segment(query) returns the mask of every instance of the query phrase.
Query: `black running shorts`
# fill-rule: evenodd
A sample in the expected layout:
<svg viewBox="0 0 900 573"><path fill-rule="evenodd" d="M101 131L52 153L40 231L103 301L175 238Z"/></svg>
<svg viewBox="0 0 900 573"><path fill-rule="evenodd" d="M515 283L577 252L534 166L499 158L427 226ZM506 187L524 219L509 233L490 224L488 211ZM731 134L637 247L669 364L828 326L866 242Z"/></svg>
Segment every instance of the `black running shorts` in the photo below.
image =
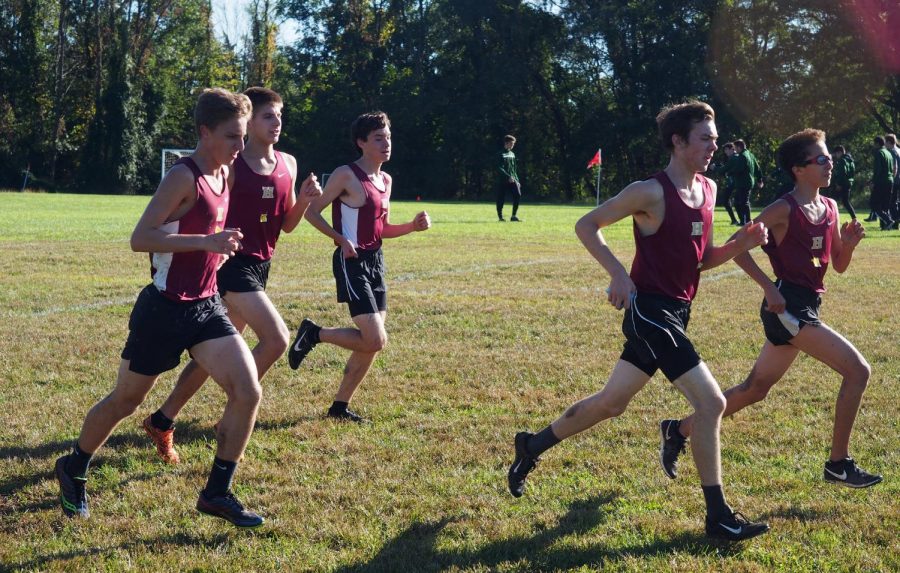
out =
<svg viewBox="0 0 900 573"><path fill-rule="evenodd" d="M120 358L130 361L130 370L138 374L154 376L178 366L182 352L204 341L238 334L228 317L218 294L198 301L182 302L171 300L162 295L152 283L144 288L139 294L129 319L129 335Z"/></svg>
<svg viewBox="0 0 900 573"><path fill-rule="evenodd" d="M253 257L237 254L227 260L217 272L217 283L220 294L224 296L228 292L250 292L265 291L271 264L270 260L263 261Z"/></svg>
<svg viewBox="0 0 900 573"><path fill-rule="evenodd" d="M790 344L790 340L799 333L805 325L821 325L818 314L821 303L821 296L814 290L779 279L774 283L786 301L785 313L776 314L766 310L766 301L764 297L760 310L760 316L766 337L775 346Z"/></svg>
<svg viewBox="0 0 900 573"><path fill-rule="evenodd" d="M690 303L661 295L637 293L632 299L630 308L625 311L622 328L626 338L621 359L632 364L651 377L658 368L672 382L699 364L702 360L687 336L686 331L690 316Z"/></svg>
<svg viewBox="0 0 900 573"><path fill-rule="evenodd" d="M336 282L337 292L337 301L341 303L347 303L352 317L365 314L372 314L387 310L387 289L384 278L385 270L382 249L364 250L357 249L358 257L345 259L339 246L333 254L333 271Z"/></svg>

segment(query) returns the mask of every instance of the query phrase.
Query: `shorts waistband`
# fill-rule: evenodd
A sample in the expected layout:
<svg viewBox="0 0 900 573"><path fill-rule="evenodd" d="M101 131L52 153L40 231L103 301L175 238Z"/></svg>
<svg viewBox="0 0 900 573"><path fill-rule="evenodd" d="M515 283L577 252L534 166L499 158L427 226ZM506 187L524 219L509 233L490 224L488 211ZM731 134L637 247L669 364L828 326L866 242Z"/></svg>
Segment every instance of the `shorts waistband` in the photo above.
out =
<svg viewBox="0 0 900 573"><path fill-rule="evenodd" d="M649 299L677 310L688 310L691 306L691 302L660 294L643 292L637 291L634 296L647 300Z"/></svg>
<svg viewBox="0 0 900 573"><path fill-rule="evenodd" d="M821 294L806 286L794 283L780 279L776 279L775 285L781 293L781 291L789 292L794 295L809 300L816 300L821 298Z"/></svg>
<svg viewBox="0 0 900 573"><path fill-rule="evenodd" d="M161 300L174 306L179 306L194 305L216 300L219 294L217 293L211 296L192 300L182 300L174 298L159 290L159 289L155 283L151 283L143 290L146 290Z"/></svg>

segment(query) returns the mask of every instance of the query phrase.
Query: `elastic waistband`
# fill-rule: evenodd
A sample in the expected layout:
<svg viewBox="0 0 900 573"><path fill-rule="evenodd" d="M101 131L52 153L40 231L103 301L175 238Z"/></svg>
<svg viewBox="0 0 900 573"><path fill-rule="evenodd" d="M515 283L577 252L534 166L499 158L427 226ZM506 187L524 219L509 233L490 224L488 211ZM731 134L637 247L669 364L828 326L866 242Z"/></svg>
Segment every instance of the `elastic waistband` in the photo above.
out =
<svg viewBox="0 0 900 573"><path fill-rule="evenodd" d="M655 293L637 292L635 296L645 300L648 299L678 310L689 310L691 306L691 301L686 301L665 295Z"/></svg>

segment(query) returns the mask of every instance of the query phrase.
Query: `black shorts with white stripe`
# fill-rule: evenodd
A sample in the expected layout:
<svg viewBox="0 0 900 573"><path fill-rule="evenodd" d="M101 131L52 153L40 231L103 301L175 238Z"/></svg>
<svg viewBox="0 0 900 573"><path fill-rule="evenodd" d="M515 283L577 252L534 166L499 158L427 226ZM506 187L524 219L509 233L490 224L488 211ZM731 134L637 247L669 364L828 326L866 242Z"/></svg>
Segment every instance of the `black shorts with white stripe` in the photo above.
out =
<svg viewBox="0 0 900 573"><path fill-rule="evenodd" d="M632 299L630 308L625 312L622 328L626 341L620 359L631 363L651 377L659 368L671 382L698 365L702 360L685 332L690 318L690 303L662 295L642 293L636 293Z"/></svg>
<svg viewBox="0 0 900 573"><path fill-rule="evenodd" d="M365 314L373 314L387 310L387 287L384 279L385 271L382 249L368 250L357 249L358 257L345 259L339 246L333 254L333 271L336 282L338 303L347 303L352 317Z"/></svg>
<svg viewBox="0 0 900 573"><path fill-rule="evenodd" d="M813 290L806 287L778 279L775 285L786 301L785 312L778 314L772 313L766 309L766 299L763 299L760 310L760 316L766 337L773 345L788 345L793 337L797 335L805 325L821 325L818 314L821 303L821 296Z"/></svg>

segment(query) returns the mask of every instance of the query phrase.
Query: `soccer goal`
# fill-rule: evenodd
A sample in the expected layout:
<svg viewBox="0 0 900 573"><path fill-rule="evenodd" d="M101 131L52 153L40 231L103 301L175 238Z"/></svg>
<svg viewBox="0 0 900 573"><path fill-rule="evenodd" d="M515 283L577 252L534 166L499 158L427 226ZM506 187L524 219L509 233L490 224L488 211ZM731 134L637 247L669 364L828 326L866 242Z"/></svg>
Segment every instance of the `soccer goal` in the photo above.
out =
<svg viewBox="0 0 900 573"><path fill-rule="evenodd" d="M194 152L194 149L185 149L163 148L161 155L161 181L169 169L173 166L176 161L181 158Z"/></svg>

